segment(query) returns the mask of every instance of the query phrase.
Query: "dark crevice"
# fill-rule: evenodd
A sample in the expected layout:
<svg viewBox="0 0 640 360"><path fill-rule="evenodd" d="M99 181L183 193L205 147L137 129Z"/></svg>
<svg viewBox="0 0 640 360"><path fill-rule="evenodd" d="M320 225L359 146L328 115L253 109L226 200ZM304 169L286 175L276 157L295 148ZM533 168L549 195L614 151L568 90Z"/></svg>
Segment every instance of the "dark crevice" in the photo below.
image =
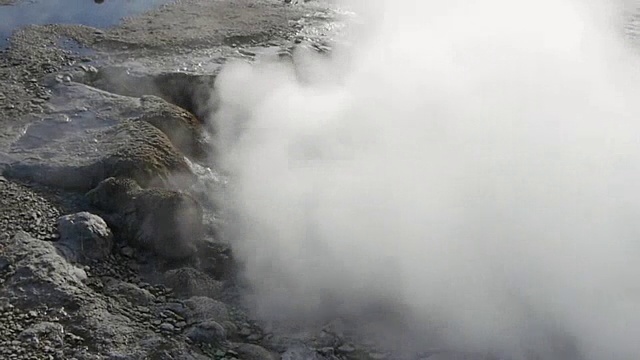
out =
<svg viewBox="0 0 640 360"><path fill-rule="evenodd" d="M213 112L212 105L212 91L216 76L215 74L207 75L199 75L176 72L177 73L165 73L154 75L140 75L130 73L127 68L119 67L105 67L86 77L83 82L99 89L124 96L139 97L146 95L152 95L157 96L188 111L193 114L204 124Z"/></svg>

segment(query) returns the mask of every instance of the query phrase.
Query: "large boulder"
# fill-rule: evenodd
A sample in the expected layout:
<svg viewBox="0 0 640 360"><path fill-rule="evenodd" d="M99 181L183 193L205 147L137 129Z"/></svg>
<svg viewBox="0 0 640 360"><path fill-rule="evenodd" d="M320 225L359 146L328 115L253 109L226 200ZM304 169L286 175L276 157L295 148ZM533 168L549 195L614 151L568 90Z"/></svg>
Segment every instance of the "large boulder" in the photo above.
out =
<svg viewBox="0 0 640 360"><path fill-rule="evenodd" d="M96 215L86 212L81 212L74 214L66 215L59 218L57 222L57 226L60 236L55 246L70 260L77 262L97 260L101 260L110 255L113 245L113 234L103 219Z"/></svg>
<svg viewBox="0 0 640 360"><path fill-rule="evenodd" d="M0 297L8 297L13 299L14 303L27 307L45 303L49 306L66 306L77 301L78 297L87 294L87 289L83 282L88 278L85 271L71 264L60 254L52 243L39 240L32 237L27 233L22 231L17 233L10 243L3 250L4 256L12 266L14 271L0 289Z"/></svg>
<svg viewBox="0 0 640 360"><path fill-rule="evenodd" d="M166 134L173 144L178 149L188 156L198 160L202 159L206 159L212 147L208 142L200 122L194 115L175 105L171 104L159 97L151 95L144 95L140 97L140 102L143 109L143 114L135 119L139 121L144 121L154 126Z"/></svg>
<svg viewBox="0 0 640 360"><path fill-rule="evenodd" d="M24 133L4 151L5 164L10 159L11 163L4 166L7 175L65 188L88 190L94 187L103 179L113 176L131 177L144 186L157 185L168 187L176 185L177 178L194 180L193 174L183 155L171 141L171 137L185 139L180 142L182 147L188 140L193 121L174 106L160 100L145 100L112 94L84 85L72 83L67 85L59 84L53 87L54 94L50 102L51 111L45 115L31 115ZM172 135L168 136L162 130L166 131Z"/></svg>
<svg viewBox="0 0 640 360"><path fill-rule="evenodd" d="M192 267L185 267L181 268L169 270L164 273L164 284L173 289L174 293L180 296L188 297L193 296L205 296L213 298L219 298L222 292L223 287L222 282L215 280L207 274Z"/></svg>
<svg viewBox="0 0 640 360"><path fill-rule="evenodd" d="M148 189L143 189L131 179L121 178L108 178L86 194L93 206L109 214L109 218L115 227L132 245L148 249L167 259L182 259L194 256L198 245L204 238L203 213L201 206L194 198L183 192L158 188Z"/></svg>
<svg viewBox="0 0 640 360"><path fill-rule="evenodd" d="M221 323L231 320L230 312L226 305L223 302L212 299L208 297L200 296L194 296L184 301L185 308L181 311L183 316L186 318L187 323L192 324L200 323L208 321L213 321Z"/></svg>
<svg viewBox="0 0 640 360"><path fill-rule="evenodd" d="M185 336L194 342L199 343L206 343L215 345L221 343L226 340L226 331L223 326L217 322L210 320L208 320L201 323L196 324L191 327L186 331Z"/></svg>

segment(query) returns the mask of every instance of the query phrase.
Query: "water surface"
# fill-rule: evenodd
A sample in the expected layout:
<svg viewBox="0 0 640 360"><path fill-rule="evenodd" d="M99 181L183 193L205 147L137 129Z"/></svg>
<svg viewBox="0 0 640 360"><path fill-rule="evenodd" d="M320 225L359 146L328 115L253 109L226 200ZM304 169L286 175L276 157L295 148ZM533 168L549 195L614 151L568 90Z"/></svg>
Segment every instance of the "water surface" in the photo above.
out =
<svg viewBox="0 0 640 360"><path fill-rule="evenodd" d="M7 39L15 29L32 24L79 24L103 28L115 25L124 17L139 14L172 0L22 0L13 5L0 6L0 49L8 45Z"/></svg>

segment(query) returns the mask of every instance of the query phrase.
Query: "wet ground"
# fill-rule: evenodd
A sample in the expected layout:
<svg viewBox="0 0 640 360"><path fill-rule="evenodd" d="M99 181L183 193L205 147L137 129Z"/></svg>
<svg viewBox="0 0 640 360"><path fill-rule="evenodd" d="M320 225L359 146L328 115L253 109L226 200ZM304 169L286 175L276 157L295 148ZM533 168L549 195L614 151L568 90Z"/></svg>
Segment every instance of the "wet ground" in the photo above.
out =
<svg viewBox="0 0 640 360"><path fill-rule="evenodd" d="M136 15L171 1L169 0L22 0L9 5L0 5L0 49L8 45L8 38L15 29L32 24L40 25L51 24L79 24L102 28L113 26L120 22L124 17Z"/></svg>

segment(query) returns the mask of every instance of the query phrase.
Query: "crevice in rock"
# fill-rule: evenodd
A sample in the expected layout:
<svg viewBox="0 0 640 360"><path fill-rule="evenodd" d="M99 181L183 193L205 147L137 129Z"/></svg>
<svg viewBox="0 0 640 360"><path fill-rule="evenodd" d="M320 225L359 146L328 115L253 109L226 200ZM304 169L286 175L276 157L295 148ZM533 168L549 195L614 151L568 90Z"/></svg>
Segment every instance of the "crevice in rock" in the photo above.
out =
<svg viewBox="0 0 640 360"><path fill-rule="evenodd" d="M102 90L121 95L133 97L141 97L147 95L157 96L192 113L204 124L213 111L212 106L212 91L217 74L200 75L178 72L154 74L136 74L124 67L105 67L92 72L86 72L84 76L75 80Z"/></svg>

